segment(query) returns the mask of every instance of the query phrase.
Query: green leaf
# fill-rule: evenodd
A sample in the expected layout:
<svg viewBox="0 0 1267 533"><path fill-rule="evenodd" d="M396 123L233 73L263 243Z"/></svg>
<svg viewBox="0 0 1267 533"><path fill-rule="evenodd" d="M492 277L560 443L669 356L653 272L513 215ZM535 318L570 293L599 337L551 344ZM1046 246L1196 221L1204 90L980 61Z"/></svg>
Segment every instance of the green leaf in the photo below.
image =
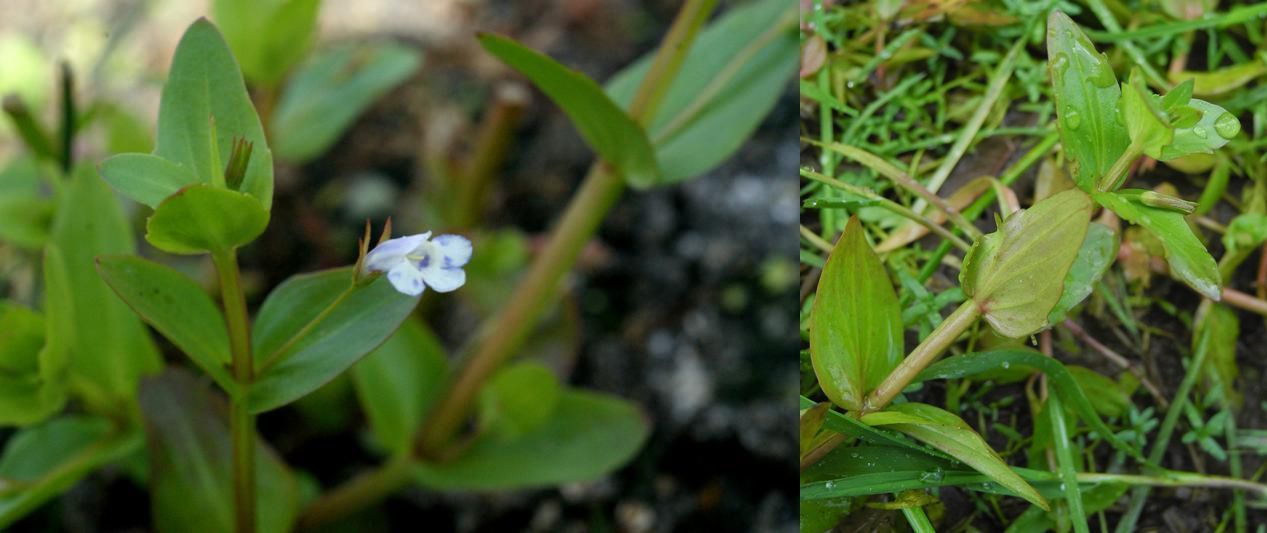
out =
<svg viewBox="0 0 1267 533"><path fill-rule="evenodd" d="M368 44L338 46L316 54L301 67L289 81L273 114L270 128L277 157L296 163L306 162L320 155L333 145L361 113L390 90L408 79L422 64L421 54L412 48L390 43L372 43Z"/></svg>
<svg viewBox="0 0 1267 533"><path fill-rule="evenodd" d="M321 0L215 0L213 7L215 17L239 62L246 77L254 83L271 87L277 85L295 63L302 59L313 39Z"/></svg>
<svg viewBox="0 0 1267 533"><path fill-rule="evenodd" d="M1221 286L1220 273L1214 260L1201 242L1193 233L1181 212L1143 205L1139 200L1140 190L1125 190L1114 193L1110 192L1095 193L1093 197L1099 203L1130 222L1143 226L1161 241L1172 273L1179 279L1204 296L1217 301L1221 296Z"/></svg>
<svg viewBox="0 0 1267 533"><path fill-rule="evenodd" d="M1198 345L1203 338L1207 338L1208 361L1205 381L1207 390L1217 389L1221 390L1221 396L1226 405L1239 409L1244 399L1236 385L1239 369L1236 359L1237 346L1240 330L1238 316L1234 310L1223 305L1212 305L1205 314L1199 316L1194 331L1192 348L1194 352L1199 349Z"/></svg>
<svg viewBox="0 0 1267 533"><path fill-rule="evenodd" d="M1126 127L1132 144L1151 157L1160 158L1162 147L1171 143L1175 135L1175 130L1171 125L1159 99L1145 85L1142 75L1138 69L1133 69L1128 82L1122 84L1121 115Z"/></svg>
<svg viewBox="0 0 1267 533"><path fill-rule="evenodd" d="M1222 239L1226 252L1230 254L1256 249L1260 245L1267 240L1267 214L1250 212L1245 212L1235 217L1228 225Z"/></svg>
<svg viewBox="0 0 1267 533"><path fill-rule="evenodd" d="M900 434L866 425L851 417L833 410L829 410L823 424L824 429L832 431L873 444L884 446L900 447L926 454L936 455L942 453L913 442ZM800 408L804 409L814 406L815 402L801 395L800 400Z"/></svg>
<svg viewBox="0 0 1267 533"><path fill-rule="evenodd" d="M549 486L596 479L627 463L641 447L649 432L647 419L634 404L613 396L567 388L558 396L558 403L548 419L534 429L513 439L491 434L482 435L456 459L442 463L420 463L416 469L417 480L426 487L443 490L499 490Z"/></svg>
<svg viewBox="0 0 1267 533"><path fill-rule="evenodd" d="M84 396L91 406L117 412L118 403L133 403L140 376L158 371L162 367L158 352L140 321L110 289L96 272L95 257L102 254L131 254L135 252L131 231L112 192L89 165L77 169L62 192L44 262L44 273L47 297L51 299L45 311L51 327L65 343L69 351L72 390Z"/></svg>
<svg viewBox="0 0 1267 533"><path fill-rule="evenodd" d="M957 467L951 460L927 454L913 454L909 448L901 447L866 445L846 447L842 445L824 456L821 460L805 469L801 475L802 482L810 482L843 478L854 475L887 472L926 471L930 473L930 477L938 475L938 471L963 470L962 466Z"/></svg>
<svg viewBox="0 0 1267 533"><path fill-rule="evenodd" d="M1093 370L1080 366L1070 365L1065 367L1078 384L1080 389L1084 391L1088 390L1095 391L1096 400L1092 404L1098 414L1105 417L1115 418L1127 414L1131 406L1130 396L1119 387L1115 381Z"/></svg>
<svg viewBox="0 0 1267 533"><path fill-rule="evenodd" d="M1116 160L1126 149L1130 141L1126 129L1117 121L1118 103L1122 94L1107 57L1096 50L1089 39L1067 15L1053 9L1047 20L1047 43L1050 72L1062 146L1070 161L1076 183L1085 191L1094 191L1098 180L1106 174Z"/></svg>
<svg viewBox="0 0 1267 533"><path fill-rule="evenodd" d="M744 5L736 5L718 20L701 31L647 129L655 147L657 160L664 174L663 183L675 183L698 176L717 166L738 150L784 94L797 69L799 41L795 27L797 8L784 0L761 0ZM648 54L613 77L605 88L615 101L627 107L652 62L652 55Z"/></svg>
<svg viewBox="0 0 1267 533"><path fill-rule="evenodd" d="M847 410L860 410L866 395L886 377L900 362L904 353L900 307L884 266L866 241L863 228L857 218L852 217L831 253L821 276L810 320L810 351L815 373L824 392L833 402Z"/></svg>
<svg viewBox="0 0 1267 533"><path fill-rule="evenodd" d="M252 196L267 210L271 205L273 186L272 157L258 117L249 97L237 64L226 43L214 26L205 19L199 19L188 28L177 47L167 82L163 89L159 112L158 132L154 154L191 170L200 182L224 187L223 162L228 162L234 139L240 137L253 143L253 152L240 190Z"/></svg>
<svg viewBox="0 0 1267 533"><path fill-rule="evenodd" d="M1173 141L1161 149L1158 159L1169 160L1197 153L1209 154L1225 145L1240 132L1241 126L1237 118L1218 105L1194 98L1189 101L1188 108L1192 109L1199 118L1195 124L1176 128Z"/></svg>
<svg viewBox="0 0 1267 533"><path fill-rule="evenodd" d="M235 394L238 386L225 367L230 361L230 351L227 330L222 314L206 292L187 276L166 266L134 256L102 256L97 259L97 269L106 282L132 310L190 357L203 371L207 373L227 392Z"/></svg>
<svg viewBox="0 0 1267 533"><path fill-rule="evenodd" d="M530 431L546 421L556 407L561 389L558 378L544 365L531 361L519 361L498 371L481 390L479 396L480 425L491 434L511 440Z"/></svg>
<svg viewBox="0 0 1267 533"><path fill-rule="evenodd" d="M220 253L248 244L261 234L267 226L269 219L269 212L252 198L244 193L199 183L182 189L159 204L147 221L146 240L156 247L169 253L180 254Z"/></svg>
<svg viewBox="0 0 1267 533"><path fill-rule="evenodd" d="M46 502L69 490L81 479L104 464L119 460L139 451L144 444L139 431L116 431L108 419L82 416L67 416L49 421L41 425L21 430L9 439L0 458L0 476L8 487L0 495L0 528L7 528Z"/></svg>
<svg viewBox="0 0 1267 533"><path fill-rule="evenodd" d="M1253 61L1207 72L1197 72L1185 71L1170 75L1171 82L1182 80L1194 82L1192 93L1197 96L1206 97L1217 97L1236 90L1253 80L1267 73L1267 65L1262 61Z"/></svg>
<svg viewBox="0 0 1267 533"><path fill-rule="evenodd" d="M137 153L127 153L111 157L102 162L100 169L101 176L116 190L134 200L156 209L162 201L184 187L199 182L199 178L189 168L154 155Z"/></svg>
<svg viewBox="0 0 1267 533"><path fill-rule="evenodd" d="M352 367L351 374L357 393L379 445L394 455L405 454L411 449L417 429L441 391L448 372L448 361L443 347L430 329L415 320L406 320L396 332L381 346Z"/></svg>
<svg viewBox="0 0 1267 533"><path fill-rule="evenodd" d="M890 426L899 431L931 445L947 453L1029 501L1045 509L1050 509L1049 504L1036 490L1010 469L998 454L969 426L955 415L931 405L916 403L891 405L887 410L865 415L861 419L865 424Z"/></svg>
<svg viewBox="0 0 1267 533"><path fill-rule="evenodd" d="M527 77L558 106L564 111L587 144L604 160L610 164L633 186L643 188L662 183L663 177L647 135L639 125L607 96L592 79L508 38L486 33L479 36L480 43L489 53Z"/></svg>
<svg viewBox="0 0 1267 533"><path fill-rule="evenodd" d="M997 350L949 357L932 364L917 376L914 382L918 383L932 379L958 379L995 372L999 368L1022 366L1036 369L1047 375L1049 383L1085 422L1117 449L1143 462L1140 452L1119 439L1100 418L1091 403L1070 372L1055 359L1033 351L1017 350Z"/></svg>
<svg viewBox="0 0 1267 533"><path fill-rule="evenodd" d="M1119 246L1117 234L1110 228L1098 223L1091 223L1071 267L1066 275L1060 299L1048 315L1048 324L1056 324L1063 320L1068 312L1088 297L1092 292L1096 283L1100 280L1116 258Z"/></svg>
<svg viewBox="0 0 1267 533"><path fill-rule="evenodd" d="M290 277L272 292L261 306L253 329L253 348L257 364L257 379L250 388L247 400L252 411L258 413L280 407L305 395L331 380L385 341L410 314L419 299L396 292L384 275L363 285L353 286L351 268L344 268Z"/></svg>
<svg viewBox="0 0 1267 533"><path fill-rule="evenodd" d="M155 530L162 531L234 532L234 517L232 466L232 447L224 402L212 398L209 390L194 376L182 370L172 369L143 383L140 396L149 452L151 501ZM255 457L258 530L265 533L290 531L298 510L298 485L286 465L264 442L256 438Z"/></svg>
<svg viewBox="0 0 1267 533"><path fill-rule="evenodd" d="M984 319L1001 335L1014 338L1027 336L1047 326L1049 315L1062 297L1063 282L1078 254L1087 231L1092 203L1085 193L1072 188L1044 199L1030 208L1008 216L996 232L986 235L974 243L964 260L960 278L964 293L975 301Z"/></svg>
<svg viewBox="0 0 1267 533"><path fill-rule="evenodd" d="M0 364L0 425L29 425L42 421L61 410L66 400L66 373L67 362L64 344L51 330L42 315L21 305L5 300L0 301Z"/></svg>
<svg viewBox="0 0 1267 533"><path fill-rule="evenodd" d="M28 249L38 249L46 243L50 225L54 212L53 202L36 196L0 196L0 241Z"/></svg>

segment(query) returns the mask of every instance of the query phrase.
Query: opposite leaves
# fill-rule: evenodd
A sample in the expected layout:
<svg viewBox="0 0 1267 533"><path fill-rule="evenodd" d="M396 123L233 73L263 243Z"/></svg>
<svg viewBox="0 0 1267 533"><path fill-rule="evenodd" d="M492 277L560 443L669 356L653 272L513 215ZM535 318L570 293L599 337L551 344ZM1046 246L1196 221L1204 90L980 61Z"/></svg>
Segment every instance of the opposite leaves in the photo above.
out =
<svg viewBox="0 0 1267 533"><path fill-rule="evenodd" d="M1017 338L1027 336L1047 326L1049 314L1061 299L1064 281L1081 247L1087 232L1092 204L1089 197L1078 189L1071 189L1042 200L1030 208L1010 215L996 231L978 240L966 255L959 277L965 294L974 300L986 321L1002 336Z"/></svg>

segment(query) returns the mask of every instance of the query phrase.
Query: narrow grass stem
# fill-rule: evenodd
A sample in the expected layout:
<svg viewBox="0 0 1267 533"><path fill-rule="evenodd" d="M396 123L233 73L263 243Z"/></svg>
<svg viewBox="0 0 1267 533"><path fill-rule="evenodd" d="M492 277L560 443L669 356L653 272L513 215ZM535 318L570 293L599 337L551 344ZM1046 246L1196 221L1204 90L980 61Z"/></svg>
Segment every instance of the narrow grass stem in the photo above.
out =
<svg viewBox="0 0 1267 533"><path fill-rule="evenodd" d="M957 338L973 324L981 314L974 300L967 300L948 316L904 359L866 399L863 409L863 414L880 410L886 406L922 371L954 343Z"/></svg>
<svg viewBox="0 0 1267 533"><path fill-rule="evenodd" d="M982 232L975 227L960 213L947 203L945 199L938 196L932 191L922 186L900 169L878 156L856 147L839 143L830 143L821 147L837 152L875 171L909 192L913 193L943 212L961 231L974 240L982 236ZM912 210L916 212L920 211L918 202ZM819 144L814 141L806 140L812 144Z"/></svg>
<svg viewBox="0 0 1267 533"><path fill-rule="evenodd" d="M971 245L947 229L912 210L867 189L849 184L807 169L801 169L801 175L806 178L818 182L854 195L866 198L877 203L882 207L921 225L945 239L950 243L963 251L968 251Z"/></svg>
<svg viewBox="0 0 1267 533"><path fill-rule="evenodd" d="M231 397L230 432L231 430L235 520L235 530L239 533L254 533L256 522L255 433L254 417L245 404L246 392L254 378L247 310L240 282L240 274L235 250L213 253L212 257L219 275L225 316L230 342L233 376L239 387L239 394Z"/></svg>
<svg viewBox="0 0 1267 533"><path fill-rule="evenodd" d="M1174 399L1162 422L1147 459L1149 464L1158 465L1168 446L1179 417L1188 401L1188 396L1202 372L1209 349L1209 328L1204 333L1198 341L1193 360L1188 368L1175 394ZM1140 487L1132 491L1129 507L1115 530L1119 533L1125 533L1133 530L1150 492L1149 487Z"/></svg>

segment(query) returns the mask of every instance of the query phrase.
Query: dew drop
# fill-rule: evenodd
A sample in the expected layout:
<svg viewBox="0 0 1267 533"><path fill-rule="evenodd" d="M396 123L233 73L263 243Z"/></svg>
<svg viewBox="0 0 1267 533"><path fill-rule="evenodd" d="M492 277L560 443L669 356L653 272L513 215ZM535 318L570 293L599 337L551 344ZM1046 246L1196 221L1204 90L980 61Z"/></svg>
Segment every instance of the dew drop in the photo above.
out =
<svg viewBox="0 0 1267 533"><path fill-rule="evenodd" d="M853 81L848 81L846 85L848 86L846 87L850 89L854 88L855 84Z"/></svg>
<svg viewBox="0 0 1267 533"><path fill-rule="evenodd" d="M1222 137L1226 139L1230 139L1236 136L1240 130L1240 123L1231 113L1225 112L1216 120L1214 128L1216 132Z"/></svg>
<svg viewBox="0 0 1267 533"><path fill-rule="evenodd" d="M824 486L827 490L832 490L835 488L836 482L834 481L827 481Z"/></svg>
<svg viewBox="0 0 1267 533"><path fill-rule="evenodd" d="M920 474L919 479L924 482L934 483L939 482L944 478L944 471L940 468L934 468L934 469L925 471Z"/></svg>
<svg viewBox="0 0 1267 533"><path fill-rule="evenodd" d="M1005 369L1009 369L1010 367L1010 362L1006 361L1005 360L1002 364L1002 368Z"/></svg>
<svg viewBox="0 0 1267 533"><path fill-rule="evenodd" d="M1066 106L1064 121L1065 126L1071 130L1076 130L1081 126L1082 118L1078 111L1070 106Z"/></svg>
<svg viewBox="0 0 1267 533"><path fill-rule="evenodd" d="M1194 135L1201 139L1205 139L1208 137L1208 133L1206 132L1205 128L1200 127L1196 127L1192 130Z"/></svg>
<svg viewBox="0 0 1267 533"><path fill-rule="evenodd" d="M1063 75L1069 66L1069 60L1066 54L1061 53L1061 54L1056 55L1052 63L1052 67L1060 74Z"/></svg>

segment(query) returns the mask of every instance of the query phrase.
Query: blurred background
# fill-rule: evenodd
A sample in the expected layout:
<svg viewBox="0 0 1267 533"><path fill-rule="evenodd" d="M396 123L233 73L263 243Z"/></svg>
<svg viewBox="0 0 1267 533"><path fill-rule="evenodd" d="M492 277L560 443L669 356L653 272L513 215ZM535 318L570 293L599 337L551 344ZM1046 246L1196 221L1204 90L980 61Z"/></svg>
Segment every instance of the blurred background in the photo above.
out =
<svg viewBox="0 0 1267 533"><path fill-rule="evenodd" d="M797 128L796 92L790 78L780 103L731 160L701 178L676 186L625 194L586 250L559 308L522 354L547 361L568 383L617 394L642 405L654 432L633 462L604 479L556 488L510 493L436 493L417 488L402 491L359 519L354 530L411 530L423 524L436 531L796 531L797 525L795 470L796 320ZM241 253L249 303L254 309L271 288L293 274L355 262L355 242L368 218L378 227L391 215L397 234L431 230L437 181L450 163L468 157L490 109L509 106L516 113L485 204L475 215L485 231L474 244L497 254L475 259L492 283L469 284L454 297L423 302L430 323L453 353L504 294L569 199L592 160L590 151L557 107L482 51L473 37L476 29L509 35L601 81L653 49L666 30L680 2L663 0L535 0L504 2L469 0L326 0L321 7L313 50L371 41L389 41L419 53L421 67L376 99L321 153L296 164L278 160L272 222L262 239ZM33 112L52 124L62 60L73 70L77 100L101 103L112 127L85 129L74 149L80 160L97 161L112 151L151 151L161 87L177 41L190 22L213 11L205 1L5 0L0 5L0 94L19 93ZM310 397L259 418L261 434L312 486L331 487L382 461L366 444L367 425L346 374ZM118 467L98 471L14 527L18 531L143 531L149 528L148 496ZM0 243L0 294L11 299L30 295L39 257ZM162 255L139 239L141 253L213 278L209 260ZM24 151L7 119L0 124L0 168L18 160ZM168 364L189 365L177 350L164 344ZM149 212L129 203L136 229ZM274 95L255 92L258 107ZM721 13L741 2L724 1Z"/></svg>

